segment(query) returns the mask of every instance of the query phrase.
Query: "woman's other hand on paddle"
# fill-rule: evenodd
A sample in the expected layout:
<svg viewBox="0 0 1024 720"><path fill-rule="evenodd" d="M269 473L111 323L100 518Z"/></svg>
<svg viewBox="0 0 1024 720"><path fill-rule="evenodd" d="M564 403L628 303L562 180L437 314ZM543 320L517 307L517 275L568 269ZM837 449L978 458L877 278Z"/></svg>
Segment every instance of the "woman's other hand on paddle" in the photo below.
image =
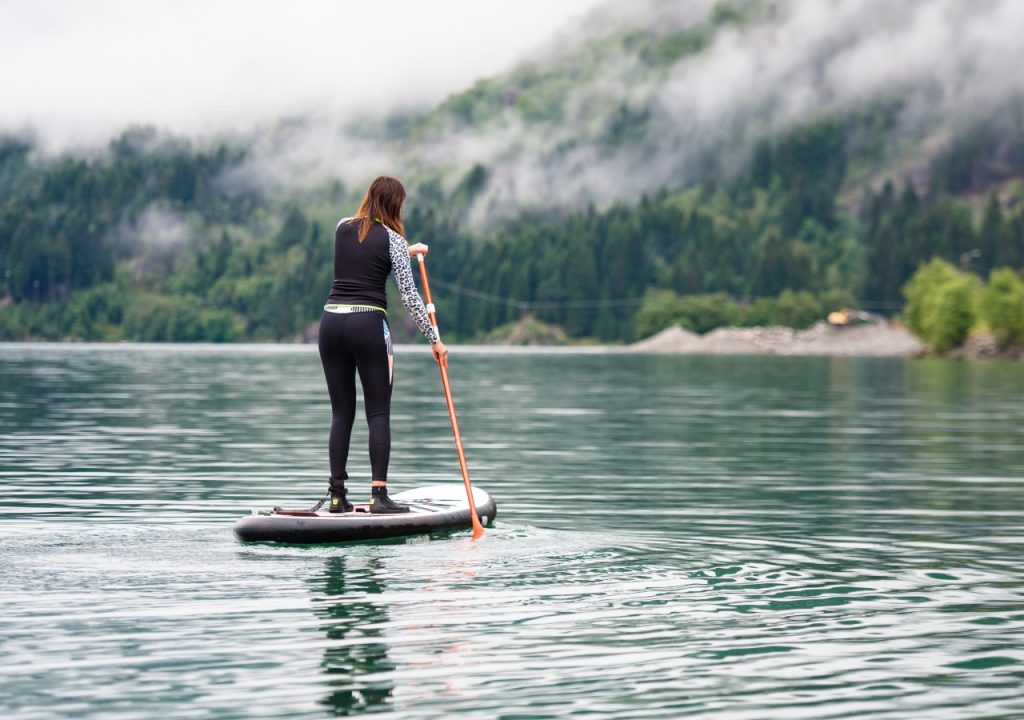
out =
<svg viewBox="0 0 1024 720"><path fill-rule="evenodd" d="M411 258L417 255L421 255L425 256L428 252L428 245L421 243L417 243L409 246L408 251Z"/></svg>
<svg viewBox="0 0 1024 720"><path fill-rule="evenodd" d="M447 368L448 350L444 343L440 341L432 344L432 349L435 360L441 365L441 367Z"/></svg>

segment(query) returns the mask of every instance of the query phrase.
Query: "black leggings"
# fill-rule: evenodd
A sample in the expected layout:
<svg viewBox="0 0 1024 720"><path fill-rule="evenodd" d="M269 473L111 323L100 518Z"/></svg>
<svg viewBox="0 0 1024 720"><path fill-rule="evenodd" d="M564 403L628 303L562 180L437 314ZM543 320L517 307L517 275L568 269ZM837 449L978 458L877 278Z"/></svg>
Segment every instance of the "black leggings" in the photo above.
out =
<svg viewBox="0 0 1024 720"><path fill-rule="evenodd" d="M333 477L345 477L351 434L355 413L355 374L357 370L362 384L366 417L369 428L369 450L373 480L386 481L390 454L390 409L393 363L390 333L384 312L372 311L340 314L324 311L319 328L319 349L332 406L332 420L329 441L330 472Z"/></svg>

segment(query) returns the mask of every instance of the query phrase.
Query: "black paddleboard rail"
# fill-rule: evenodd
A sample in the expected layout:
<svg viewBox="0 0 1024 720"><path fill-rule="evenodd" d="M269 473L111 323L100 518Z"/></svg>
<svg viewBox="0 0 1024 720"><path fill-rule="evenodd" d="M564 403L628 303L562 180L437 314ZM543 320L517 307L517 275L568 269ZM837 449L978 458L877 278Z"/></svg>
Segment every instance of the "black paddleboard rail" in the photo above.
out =
<svg viewBox="0 0 1024 720"><path fill-rule="evenodd" d="M398 514L371 514L367 512L354 512L331 514L326 512L288 511L246 516L235 522L234 533L240 540L248 542L275 542L293 544L319 544L381 539L432 533L437 531L473 527L467 502L445 509L435 509L443 503L426 503L409 500L410 506L424 511ZM478 516L486 523L492 522L496 514L496 504L488 494L478 488L474 488Z"/></svg>

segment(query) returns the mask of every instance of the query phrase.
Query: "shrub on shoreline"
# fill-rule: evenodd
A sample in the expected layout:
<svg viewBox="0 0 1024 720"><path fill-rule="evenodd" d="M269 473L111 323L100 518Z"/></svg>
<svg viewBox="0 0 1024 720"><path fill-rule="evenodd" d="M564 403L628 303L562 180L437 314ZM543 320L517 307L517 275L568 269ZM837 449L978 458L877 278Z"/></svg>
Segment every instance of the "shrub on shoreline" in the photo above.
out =
<svg viewBox="0 0 1024 720"><path fill-rule="evenodd" d="M908 327L923 340L942 352L961 346L973 331L986 328L993 333L1000 348L1024 341L1024 283L1018 273L1008 268L995 269L986 284L976 275L958 270L948 262L936 258L918 268L903 289L907 302L904 313Z"/></svg>
<svg viewBox="0 0 1024 720"><path fill-rule="evenodd" d="M977 313L975 300L977 279L959 271L951 264L937 257L919 268L903 288L903 293L907 301L905 316L908 327L919 337L940 351L945 351L962 344L977 319Z"/></svg>
<svg viewBox="0 0 1024 720"><path fill-rule="evenodd" d="M1000 348L1005 348L1009 345L1024 342L1024 282L1019 275L1009 268L1000 268L991 273L988 284L982 292L980 303L982 314L993 334Z"/></svg>
<svg viewBox="0 0 1024 720"><path fill-rule="evenodd" d="M759 298L752 303L741 302L721 293L681 296L671 290L659 289L648 292L644 303L635 316L636 335L640 338L648 337L666 328L677 325L701 335L722 326L765 326L778 325L800 329L804 329L825 318L830 311L856 304L847 292L833 292L818 296L806 291L783 290L777 297Z"/></svg>

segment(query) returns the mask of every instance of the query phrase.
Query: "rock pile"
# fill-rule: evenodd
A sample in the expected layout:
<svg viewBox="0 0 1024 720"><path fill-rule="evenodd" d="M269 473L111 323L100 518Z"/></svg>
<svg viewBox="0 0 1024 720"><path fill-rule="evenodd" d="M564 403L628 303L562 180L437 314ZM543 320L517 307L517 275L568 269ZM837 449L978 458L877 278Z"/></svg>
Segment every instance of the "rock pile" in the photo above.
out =
<svg viewBox="0 0 1024 720"><path fill-rule="evenodd" d="M920 354L923 349L922 343L905 328L885 322L841 327L832 326L823 321L806 330L800 331L785 327L722 327L700 336L676 325L628 347L631 352L698 354L764 354L802 356L818 355L839 356L905 357Z"/></svg>

